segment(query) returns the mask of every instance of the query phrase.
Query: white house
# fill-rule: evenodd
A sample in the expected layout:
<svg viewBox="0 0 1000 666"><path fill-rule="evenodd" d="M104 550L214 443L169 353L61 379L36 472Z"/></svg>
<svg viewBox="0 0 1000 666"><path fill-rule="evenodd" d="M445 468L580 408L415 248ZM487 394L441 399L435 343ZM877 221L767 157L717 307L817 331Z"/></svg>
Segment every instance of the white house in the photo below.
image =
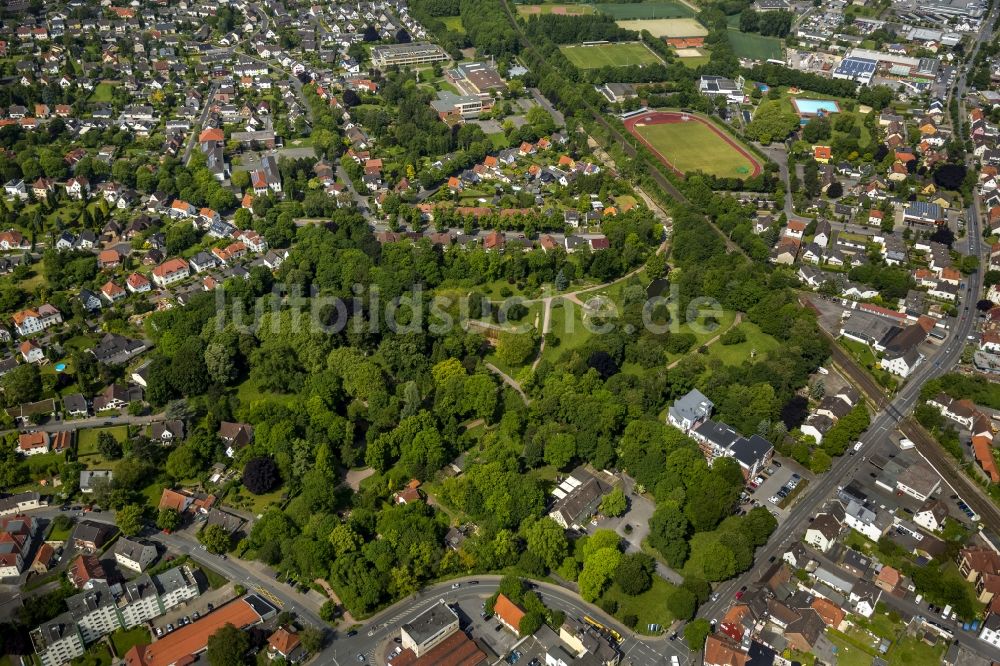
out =
<svg viewBox="0 0 1000 666"><path fill-rule="evenodd" d="M157 551L153 545L137 541L124 537L120 537L114 547L115 560L119 565L140 573L157 557Z"/></svg>
<svg viewBox="0 0 1000 666"><path fill-rule="evenodd" d="M821 513L810 524L805 534L804 541L823 553L828 551L836 541L841 529L841 524L834 516L828 513Z"/></svg>

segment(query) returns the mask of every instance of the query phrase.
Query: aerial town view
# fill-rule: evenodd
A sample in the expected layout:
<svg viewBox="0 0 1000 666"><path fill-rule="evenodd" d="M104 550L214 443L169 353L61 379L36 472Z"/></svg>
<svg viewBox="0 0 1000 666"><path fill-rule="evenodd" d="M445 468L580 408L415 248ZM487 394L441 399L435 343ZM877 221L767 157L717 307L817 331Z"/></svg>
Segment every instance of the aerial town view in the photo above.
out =
<svg viewBox="0 0 1000 666"><path fill-rule="evenodd" d="M418 0L0 0L0 666L700 666L989 666L1000 662L1000 0Z"/></svg>

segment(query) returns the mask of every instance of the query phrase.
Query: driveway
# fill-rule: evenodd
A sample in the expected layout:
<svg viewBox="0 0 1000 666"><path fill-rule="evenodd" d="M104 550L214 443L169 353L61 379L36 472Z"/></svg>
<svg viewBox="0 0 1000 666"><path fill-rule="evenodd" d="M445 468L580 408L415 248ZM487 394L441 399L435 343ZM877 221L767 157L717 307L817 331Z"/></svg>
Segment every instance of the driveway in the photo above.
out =
<svg viewBox="0 0 1000 666"><path fill-rule="evenodd" d="M642 552L642 543L649 534L649 522L655 509L655 503L647 498L634 492L634 480L624 475L624 483L623 487L629 504L628 510L623 516L615 518L603 518L597 521L597 525L591 525L589 532L599 529L612 529L626 542L626 553ZM678 585L683 583L683 577L665 564L657 561L657 573L666 580Z"/></svg>

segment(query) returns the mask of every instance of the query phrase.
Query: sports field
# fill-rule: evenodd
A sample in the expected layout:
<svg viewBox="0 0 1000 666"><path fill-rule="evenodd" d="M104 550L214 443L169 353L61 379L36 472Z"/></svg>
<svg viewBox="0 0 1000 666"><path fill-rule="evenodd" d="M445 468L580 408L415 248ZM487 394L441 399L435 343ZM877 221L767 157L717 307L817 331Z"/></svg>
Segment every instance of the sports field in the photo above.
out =
<svg viewBox="0 0 1000 666"><path fill-rule="evenodd" d="M696 20L692 18L665 18L663 19L651 19L617 20L615 24L624 29L637 31L648 30L654 37L667 38L692 37L704 36L708 35L708 30Z"/></svg>
<svg viewBox="0 0 1000 666"><path fill-rule="evenodd" d="M698 171L715 176L729 178L746 178L758 175L762 170L759 162L738 142L701 116L676 112L649 112L624 120L625 128L646 144L669 167L679 174Z"/></svg>
<svg viewBox="0 0 1000 666"><path fill-rule="evenodd" d="M534 5L516 5L518 15L525 16L544 14L579 15L594 14L594 7L590 5L580 4L536 4Z"/></svg>
<svg viewBox="0 0 1000 666"><path fill-rule="evenodd" d="M769 59L783 59L782 41L774 37L767 37L751 33L745 33L730 29L726 32L734 53L737 57L765 61Z"/></svg>
<svg viewBox="0 0 1000 666"><path fill-rule="evenodd" d="M633 65L639 65L656 64L660 62L659 57L643 44L638 42L614 43L593 45L561 46L560 49L573 65L580 69L594 69L607 66L618 67Z"/></svg>
<svg viewBox="0 0 1000 666"><path fill-rule="evenodd" d="M680 18L687 18L695 16L695 12L690 8L679 2L669 2L615 3L605 3L593 5L597 11L607 14L618 20L629 19Z"/></svg>

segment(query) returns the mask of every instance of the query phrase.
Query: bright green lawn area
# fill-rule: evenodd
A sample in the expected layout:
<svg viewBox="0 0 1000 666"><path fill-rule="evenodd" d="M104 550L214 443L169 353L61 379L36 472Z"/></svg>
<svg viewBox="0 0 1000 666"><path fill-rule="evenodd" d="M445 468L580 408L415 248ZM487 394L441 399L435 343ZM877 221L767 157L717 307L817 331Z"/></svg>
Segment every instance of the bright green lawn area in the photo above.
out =
<svg viewBox="0 0 1000 666"><path fill-rule="evenodd" d="M237 508L243 509L257 515L264 513L270 506L279 506L282 502L282 496L286 491L283 486L277 489L262 495L254 495L245 489L241 489L238 497L235 492L231 492L226 498L226 502Z"/></svg>
<svg viewBox="0 0 1000 666"><path fill-rule="evenodd" d="M226 585L230 581L212 569L204 565L199 565L199 569L203 572L210 587L213 590L218 589Z"/></svg>
<svg viewBox="0 0 1000 666"><path fill-rule="evenodd" d="M41 454L27 457L26 461L32 478L37 481L37 477L43 473L46 469L52 465L61 465L64 461L65 457L62 452L50 452L52 453Z"/></svg>
<svg viewBox="0 0 1000 666"><path fill-rule="evenodd" d="M725 138L707 120L701 121L691 120L687 122L664 123L645 125L636 124L634 130L676 169L683 173L698 171L720 177L744 178L752 174L756 165L747 155L739 150Z"/></svg>
<svg viewBox="0 0 1000 666"><path fill-rule="evenodd" d="M723 345L719 340L709 347L709 355L719 358L727 365L739 365L745 360L750 360L752 352L756 351L756 357L760 357L765 353L779 349L781 345L777 340L761 331L758 326L745 320L737 328L745 333L747 338L746 342L733 345Z"/></svg>
<svg viewBox="0 0 1000 666"><path fill-rule="evenodd" d="M457 95L460 94L456 87L452 84L448 82L443 79L441 79L434 82L436 89L440 91L447 91Z"/></svg>
<svg viewBox="0 0 1000 666"><path fill-rule="evenodd" d="M465 30L460 16L445 16L440 18L440 19L447 29L453 32L464 34Z"/></svg>
<svg viewBox="0 0 1000 666"><path fill-rule="evenodd" d="M711 58L708 54L700 56L680 58L680 62L686 67L693 69L709 63Z"/></svg>
<svg viewBox="0 0 1000 666"><path fill-rule="evenodd" d="M553 361L567 351L582 347L592 335L584 326L581 307L575 303L564 301L554 301L550 317L550 332L560 341L557 346L547 345L543 353L543 357ZM557 302L562 302L562 306L556 306Z"/></svg>
<svg viewBox="0 0 1000 666"><path fill-rule="evenodd" d="M878 362L871 348L859 342L842 337L838 341L852 356L866 367L871 368Z"/></svg>
<svg viewBox="0 0 1000 666"><path fill-rule="evenodd" d="M875 650L869 652L862 650L860 646L849 640L840 632L828 631L827 636L837 648L837 660L838 666L871 666Z"/></svg>
<svg viewBox="0 0 1000 666"><path fill-rule="evenodd" d="M659 58L647 47L641 43L612 43L589 46L561 46L560 49L573 65L580 69L594 69L608 66L615 67L652 64L660 62Z"/></svg>
<svg viewBox="0 0 1000 666"><path fill-rule="evenodd" d="M629 596L622 591L617 584L613 584L603 595L603 599L617 601L618 607L616 617L620 618L631 614L639 618L635 630L640 633L646 633L647 624L658 624L664 627L668 627L674 618L666 608L667 599L677 589L657 575L652 576L653 583L650 589L637 596Z"/></svg>
<svg viewBox="0 0 1000 666"><path fill-rule="evenodd" d="M720 317L718 317L718 327L711 331L706 330L705 321L702 316L697 319L697 330L692 330L692 325L689 323L685 323L678 327L676 333L690 333L695 336L696 342L688 353L693 353L698 347L730 327L735 319L736 313L731 311L723 311ZM670 361L675 360L681 356L676 354L667 354Z"/></svg>
<svg viewBox="0 0 1000 666"><path fill-rule="evenodd" d="M237 388L237 396L243 406L248 407L254 402L264 400L285 404L292 404L297 398L293 395L287 395L260 391L254 382L248 379Z"/></svg>
<svg viewBox="0 0 1000 666"><path fill-rule="evenodd" d="M942 658L948 646L948 642L943 640L933 647L914 637L905 636L901 638L890 650L888 654L888 662L890 666L935 666L942 663Z"/></svg>
<svg viewBox="0 0 1000 666"><path fill-rule="evenodd" d="M49 541L67 541L73 529L73 524L64 529L59 529L53 528L45 539Z"/></svg>
<svg viewBox="0 0 1000 666"><path fill-rule="evenodd" d="M781 39L773 37L767 37L752 33L745 33L730 29L726 32L734 54L738 57L760 60L775 59L781 59L783 52Z"/></svg>
<svg viewBox="0 0 1000 666"><path fill-rule="evenodd" d="M143 626L139 626L127 631L119 631L111 634L110 638L114 647L115 652L119 658L123 657L134 645L141 644L145 644L150 642L150 631Z"/></svg>
<svg viewBox="0 0 1000 666"><path fill-rule="evenodd" d="M111 102L114 88L114 85L106 81L98 84L95 88L91 96L89 101L93 102L104 103Z"/></svg>
<svg viewBox="0 0 1000 666"><path fill-rule="evenodd" d="M501 150L505 149L510 146L506 136L502 131L497 133L487 135L495 150Z"/></svg>
<svg viewBox="0 0 1000 666"><path fill-rule="evenodd" d="M598 11L610 15L616 19L621 20L636 19L683 18L693 17L696 13L680 2L643 2L639 3L602 3L594 6Z"/></svg>
<svg viewBox="0 0 1000 666"><path fill-rule="evenodd" d="M100 432L105 431L111 433L121 444L126 441L128 433L128 427L123 425L104 428L90 428L79 431L77 435L77 451L78 457L83 463L85 457L100 456L97 446Z"/></svg>

